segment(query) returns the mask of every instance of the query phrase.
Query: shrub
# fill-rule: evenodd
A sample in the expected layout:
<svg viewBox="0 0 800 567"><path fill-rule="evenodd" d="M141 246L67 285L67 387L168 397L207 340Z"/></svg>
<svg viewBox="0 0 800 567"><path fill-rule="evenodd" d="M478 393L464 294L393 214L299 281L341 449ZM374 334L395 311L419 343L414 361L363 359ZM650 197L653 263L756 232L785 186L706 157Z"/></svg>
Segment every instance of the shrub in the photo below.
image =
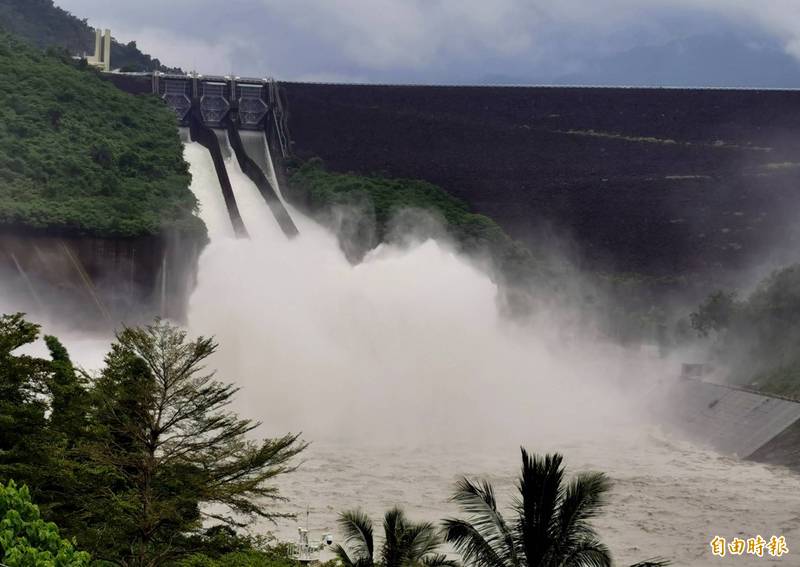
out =
<svg viewBox="0 0 800 567"><path fill-rule="evenodd" d="M24 486L18 489L14 481L9 481L7 485L0 484L0 562L10 567L81 567L90 565L89 553L76 551L72 543L60 537L57 526L53 523L42 520L37 506L32 503L28 489Z"/></svg>

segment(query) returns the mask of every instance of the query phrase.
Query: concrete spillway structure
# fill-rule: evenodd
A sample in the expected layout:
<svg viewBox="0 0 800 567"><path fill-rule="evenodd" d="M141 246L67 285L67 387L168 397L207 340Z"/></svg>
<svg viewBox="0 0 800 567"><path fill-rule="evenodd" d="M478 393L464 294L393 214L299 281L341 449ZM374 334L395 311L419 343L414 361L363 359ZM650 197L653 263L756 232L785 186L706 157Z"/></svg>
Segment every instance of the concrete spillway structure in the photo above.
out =
<svg viewBox="0 0 800 567"><path fill-rule="evenodd" d="M217 135L212 129L208 128L198 116L200 112L199 107L195 106L193 110L190 125L190 131L192 140L199 143L208 149L211 155L235 235L245 239L248 235L235 199L232 187L226 168L221 144Z"/></svg>
<svg viewBox="0 0 800 567"><path fill-rule="evenodd" d="M269 168L266 141L263 132L241 132L232 124L228 125L228 138L242 170L257 187L283 232L289 238L296 236L298 231L286 208L279 198L275 188L268 182L268 174Z"/></svg>
<svg viewBox="0 0 800 567"><path fill-rule="evenodd" d="M118 74L108 75L111 80L125 91L143 94L149 92L161 97L175 113L180 125L188 126L190 120L189 111L193 105L199 106L200 117L205 125L212 127L223 127L230 121L234 121L240 129L263 130L271 113L273 106L270 102L274 88L268 79L247 79L225 76L205 76L197 74L175 75L158 73L148 74Z"/></svg>
<svg viewBox="0 0 800 567"><path fill-rule="evenodd" d="M731 386L694 379L683 378L667 388L664 399L665 418L693 439L707 443L720 452L755 461L784 465L800 471L800 402L770 396Z"/></svg>
<svg viewBox="0 0 800 567"><path fill-rule="evenodd" d="M150 78L150 88L152 93L160 96L173 111L180 126L189 126L191 138L207 148L212 156L219 181L236 235L242 237L248 236L225 166L223 148L231 148L243 172L255 184L286 237L294 237L299 232L277 193L277 189L268 181L271 165L264 131L274 110L272 104L274 89L267 79L243 79L236 77L210 77L198 75L162 75L155 72ZM141 75L111 78L121 87L132 92L146 92Z"/></svg>

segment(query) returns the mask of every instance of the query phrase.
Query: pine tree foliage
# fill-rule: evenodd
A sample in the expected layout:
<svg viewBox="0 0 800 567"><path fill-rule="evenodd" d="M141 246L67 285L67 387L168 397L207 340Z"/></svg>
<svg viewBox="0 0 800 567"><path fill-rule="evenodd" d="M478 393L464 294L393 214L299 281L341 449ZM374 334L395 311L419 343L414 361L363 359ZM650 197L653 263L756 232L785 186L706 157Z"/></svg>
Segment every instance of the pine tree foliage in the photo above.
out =
<svg viewBox="0 0 800 567"><path fill-rule="evenodd" d="M306 447L296 434L288 434L278 438L255 441L252 434L260 424L237 416L229 407L238 388L216 380L214 372L206 369L205 364L218 348L213 339L205 337L187 341L186 332L164 321L144 328L126 328L121 332L106 359L106 366L95 387L95 409L92 418L100 432L89 453L92 464L107 472L109 494L114 494L116 541L128 542L129 549L123 550L110 546L109 555L128 556L130 565L155 565L185 551L174 533L190 533L198 528L205 517L234 526L242 526L257 518L274 519L283 515L267 504L282 500L272 482L277 476L294 470L293 458ZM95 545L101 546L108 526L102 516L95 516Z"/></svg>

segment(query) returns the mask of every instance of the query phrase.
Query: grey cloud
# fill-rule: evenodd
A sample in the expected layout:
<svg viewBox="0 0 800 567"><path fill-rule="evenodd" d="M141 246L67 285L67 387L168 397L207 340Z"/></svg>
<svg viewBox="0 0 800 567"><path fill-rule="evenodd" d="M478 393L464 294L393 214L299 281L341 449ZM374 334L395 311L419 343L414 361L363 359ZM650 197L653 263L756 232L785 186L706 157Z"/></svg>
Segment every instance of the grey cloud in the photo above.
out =
<svg viewBox="0 0 800 567"><path fill-rule="evenodd" d="M60 5L96 25L111 26L120 41L136 39L141 47L169 64L208 73L235 73L259 76L273 75L285 79L310 78L345 80L441 82L474 82L491 76L530 81L545 81L592 67L594 61L641 46L660 45L695 34L720 33L745 30L753 41L772 40L800 61L800 3L796 0L433 0L137 0L56 0Z"/></svg>

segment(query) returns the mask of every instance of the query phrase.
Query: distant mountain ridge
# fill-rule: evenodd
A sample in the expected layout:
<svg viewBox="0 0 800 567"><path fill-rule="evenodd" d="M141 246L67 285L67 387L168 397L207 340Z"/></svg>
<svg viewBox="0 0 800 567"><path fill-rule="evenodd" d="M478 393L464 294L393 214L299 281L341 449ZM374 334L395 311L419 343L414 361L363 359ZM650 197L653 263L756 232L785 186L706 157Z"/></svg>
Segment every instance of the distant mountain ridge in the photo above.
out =
<svg viewBox="0 0 800 567"><path fill-rule="evenodd" d="M684 87L800 88L800 63L783 50L780 45L766 39L742 37L734 33L721 33L691 36L659 45L641 46L597 60L585 70L554 78L554 84L618 85Z"/></svg>
<svg viewBox="0 0 800 567"><path fill-rule="evenodd" d="M81 19L54 4L53 0L0 0L0 29L13 34L41 48L58 47L63 48L75 55L94 52L94 31L85 18ZM128 71L147 71L180 72L180 69L166 67L157 59L140 51L133 41L125 45L113 39L111 56L112 66Z"/></svg>
<svg viewBox="0 0 800 567"><path fill-rule="evenodd" d="M713 33L692 35L660 44L638 45L624 51L589 59L575 71L563 72L556 68L540 69L512 74L504 73L488 73L479 78L478 84L499 85L610 86L651 87L685 87L791 89L800 88L800 61L788 54L780 44L773 39L731 30L724 30Z"/></svg>

